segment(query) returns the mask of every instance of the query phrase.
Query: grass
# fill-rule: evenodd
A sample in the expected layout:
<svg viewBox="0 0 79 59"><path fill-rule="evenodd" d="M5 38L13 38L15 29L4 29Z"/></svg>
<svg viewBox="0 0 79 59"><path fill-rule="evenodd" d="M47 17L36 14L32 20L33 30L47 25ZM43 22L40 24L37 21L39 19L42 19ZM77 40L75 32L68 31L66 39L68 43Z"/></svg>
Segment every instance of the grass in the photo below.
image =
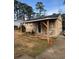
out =
<svg viewBox="0 0 79 59"><path fill-rule="evenodd" d="M15 31L15 39L14 48L15 52L14 50L15 59L17 57L23 56L22 55L26 54L30 56L34 57L38 55L48 48L49 47L47 41L48 40L42 40L38 38L30 38L23 34L18 32L19 31Z"/></svg>

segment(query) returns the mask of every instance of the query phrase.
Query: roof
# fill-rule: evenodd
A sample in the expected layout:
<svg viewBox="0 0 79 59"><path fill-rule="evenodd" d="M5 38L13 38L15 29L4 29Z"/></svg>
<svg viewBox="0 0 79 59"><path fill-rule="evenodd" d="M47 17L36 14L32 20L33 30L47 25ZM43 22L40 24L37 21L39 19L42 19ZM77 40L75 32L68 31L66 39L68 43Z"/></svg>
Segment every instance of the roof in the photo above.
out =
<svg viewBox="0 0 79 59"><path fill-rule="evenodd" d="M56 20L58 16L59 15L55 16L52 15L48 16L47 16L36 18L24 21L28 23L29 22L34 22L47 20Z"/></svg>
<svg viewBox="0 0 79 59"><path fill-rule="evenodd" d="M14 26L21 26L19 25L25 21L22 20L14 20Z"/></svg>

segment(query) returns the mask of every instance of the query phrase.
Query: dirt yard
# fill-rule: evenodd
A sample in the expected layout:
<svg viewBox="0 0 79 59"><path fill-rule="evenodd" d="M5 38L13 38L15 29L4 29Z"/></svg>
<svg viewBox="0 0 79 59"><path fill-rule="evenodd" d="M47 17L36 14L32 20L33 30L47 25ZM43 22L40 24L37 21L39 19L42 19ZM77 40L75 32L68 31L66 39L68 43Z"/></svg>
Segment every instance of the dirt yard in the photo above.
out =
<svg viewBox="0 0 79 59"><path fill-rule="evenodd" d="M16 30L14 32L14 37L15 35L14 40L14 51L15 49L14 54L15 59L65 59L65 55L64 57L65 53L65 44L64 40L65 42L64 36L60 35L57 39L52 39L53 41L52 40L53 44L49 46L48 45L47 40L42 40L39 38L32 37L26 36L27 35Z"/></svg>

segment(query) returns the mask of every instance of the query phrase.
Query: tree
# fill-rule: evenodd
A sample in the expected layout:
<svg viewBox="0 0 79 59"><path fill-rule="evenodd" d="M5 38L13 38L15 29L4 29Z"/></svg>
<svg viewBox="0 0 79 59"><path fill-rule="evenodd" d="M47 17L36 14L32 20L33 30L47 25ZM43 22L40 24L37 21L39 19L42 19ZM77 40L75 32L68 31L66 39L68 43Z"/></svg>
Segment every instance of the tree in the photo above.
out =
<svg viewBox="0 0 79 59"><path fill-rule="evenodd" d="M14 14L18 15L16 16L18 20L20 17L23 17L23 19L26 14L30 20L33 10L32 7L24 3L22 3L16 0L14 0Z"/></svg>
<svg viewBox="0 0 79 59"><path fill-rule="evenodd" d="M14 12L16 15L16 16L18 20L19 10L20 2L19 2L16 0L14 0Z"/></svg>
<svg viewBox="0 0 79 59"><path fill-rule="evenodd" d="M32 7L28 6L27 9L27 14L29 19L30 19L33 12L33 11Z"/></svg>
<svg viewBox="0 0 79 59"><path fill-rule="evenodd" d="M27 5L27 4L22 3L21 9L23 14L28 16L29 20L30 19L33 11L32 7Z"/></svg>
<svg viewBox="0 0 79 59"><path fill-rule="evenodd" d="M44 10L44 6L42 2L37 2L36 7L37 10L39 10L40 17L41 16L41 12Z"/></svg>
<svg viewBox="0 0 79 59"><path fill-rule="evenodd" d="M36 12L33 11L32 14L32 18L36 18Z"/></svg>

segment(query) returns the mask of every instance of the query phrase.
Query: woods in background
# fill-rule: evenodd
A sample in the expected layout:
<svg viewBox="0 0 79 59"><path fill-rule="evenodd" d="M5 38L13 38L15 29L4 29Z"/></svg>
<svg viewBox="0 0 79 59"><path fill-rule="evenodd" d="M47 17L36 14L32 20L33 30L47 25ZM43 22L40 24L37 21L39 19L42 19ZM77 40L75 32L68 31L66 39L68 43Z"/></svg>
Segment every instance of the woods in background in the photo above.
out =
<svg viewBox="0 0 79 59"><path fill-rule="evenodd" d="M33 8L30 6L24 3L22 3L16 0L14 0L14 14L16 19L18 20L20 18L24 19L25 16L28 16L29 20L30 19L33 12Z"/></svg>
<svg viewBox="0 0 79 59"><path fill-rule="evenodd" d="M45 11L44 6L42 2L37 2L36 5L36 10L39 12L34 12L33 8L30 6L24 3L19 2L21 1L15 0L14 1L14 15L15 19L19 20L20 19L24 19L26 16L30 21L30 18L33 18L43 16L46 14L46 9Z"/></svg>

